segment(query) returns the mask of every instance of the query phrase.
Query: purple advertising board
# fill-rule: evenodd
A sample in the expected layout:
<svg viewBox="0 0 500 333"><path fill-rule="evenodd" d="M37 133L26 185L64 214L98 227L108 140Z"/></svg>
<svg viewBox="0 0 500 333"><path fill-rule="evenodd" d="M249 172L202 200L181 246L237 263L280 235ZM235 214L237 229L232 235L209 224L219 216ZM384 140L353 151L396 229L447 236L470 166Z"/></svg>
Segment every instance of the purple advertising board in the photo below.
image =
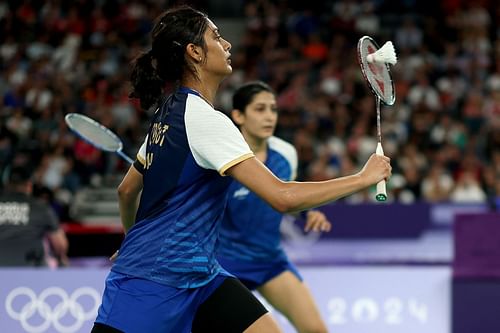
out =
<svg viewBox="0 0 500 333"><path fill-rule="evenodd" d="M302 268L301 272L312 293L330 332L341 333L357 333L361 332L380 333L449 333L451 329L450 306L450 286L451 272L449 268L441 267L367 266L369 267L312 267ZM295 332L289 322L264 302L274 315L285 332Z"/></svg>
<svg viewBox="0 0 500 333"><path fill-rule="evenodd" d="M453 272L455 277L462 278L493 278L500 281L500 213L492 213L470 214L461 214L456 216L454 224L454 251Z"/></svg>
<svg viewBox="0 0 500 333"><path fill-rule="evenodd" d="M90 332L100 304L105 279L108 269L66 269L60 270L38 269L20 269L0 269L0 332L11 333L69 333Z"/></svg>
<svg viewBox="0 0 500 333"><path fill-rule="evenodd" d="M391 203L390 205L370 204L365 204L361 205L336 202L336 203L317 208L323 212L334 224L334 228L328 233L322 235L323 238L341 239L374 239L378 238L393 239L410 239L418 237L431 226L430 211L431 205L424 203L403 204L399 203Z"/></svg>
<svg viewBox="0 0 500 333"><path fill-rule="evenodd" d="M450 333L450 298L451 270L447 267L369 266L356 267L324 266L326 267L298 267L310 288L330 331L337 333L357 333L361 332L380 333ZM85 268L83 269L45 270L35 269L0 269L0 332L18 333L88 333L95 318L108 269ZM295 332L287 320L271 309L283 329L287 333Z"/></svg>

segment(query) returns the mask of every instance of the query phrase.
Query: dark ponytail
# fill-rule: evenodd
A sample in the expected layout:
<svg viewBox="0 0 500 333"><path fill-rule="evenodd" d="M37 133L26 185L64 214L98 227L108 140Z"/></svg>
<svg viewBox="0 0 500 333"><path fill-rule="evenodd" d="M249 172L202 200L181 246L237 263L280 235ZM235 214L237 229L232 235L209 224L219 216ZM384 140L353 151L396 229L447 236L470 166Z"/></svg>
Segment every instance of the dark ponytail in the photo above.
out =
<svg viewBox="0 0 500 333"><path fill-rule="evenodd" d="M157 104L163 94L166 83L178 83L186 75L197 75L192 64L185 57L186 46L191 43L201 47L206 53L206 47L204 39L204 34L208 24L208 16L186 5L165 11L157 20L152 31L152 49L148 52L143 54L136 59L131 75L131 82L133 89L130 95L133 98L139 98L142 109L148 109Z"/></svg>
<svg viewBox="0 0 500 333"><path fill-rule="evenodd" d="M133 90L130 95L131 98L136 98L140 99L140 104L142 108L146 110L155 105L162 94L165 83L157 74L156 70L153 65L153 58L150 50L149 52L143 54L136 58L131 74L131 81L133 88Z"/></svg>

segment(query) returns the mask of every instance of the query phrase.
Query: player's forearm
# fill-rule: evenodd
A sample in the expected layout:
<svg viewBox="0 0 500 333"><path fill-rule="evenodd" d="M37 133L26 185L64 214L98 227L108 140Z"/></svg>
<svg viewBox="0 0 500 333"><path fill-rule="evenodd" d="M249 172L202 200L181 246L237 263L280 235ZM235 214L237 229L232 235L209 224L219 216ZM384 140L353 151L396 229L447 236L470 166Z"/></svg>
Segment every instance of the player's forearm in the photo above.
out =
<svg viewBox="0 0 500 333"><path fill-rule="evenodd" d="M136 215L143 186L142 174L132 166L131 166L124 178L118 187L118 194L120 215L125 234L134 224Z"/></svg>
<svg viewBox="0 0 500 333"><path fill-rule="evenodd" d="M285 213L303 210L319 206L356 192L388 176L388 171L381 173L382 167L378 170L371 166L372 170L366 170L366 164L361 172L356 174L326 181L318 182L284 182L279 179L273 174L259 161L255 158L250 158L234 166L227 171L227 174L235 178L242 184L255 193L279 212ZM377 157L373 155L375 159L382 159L381 157Z"/></svg>
<svg viewBox="0 0 500 333"><path fill-rule="evenodd" d="M289 212L300 211L316 207L349 195L362 189L368 186L367 182L359 175L358 174L325 181L319 182L288 182L283 185L278 196L282 201L278 210L285 212Z"/></svg>
<svg viewBox="0 0 500 333"><path fill-rule="evenodd" d="M119 208L121 221L124 228L126 234L130 228L134 225L140 196L140 191L137 195L125 194L119 194Z"/></svg>

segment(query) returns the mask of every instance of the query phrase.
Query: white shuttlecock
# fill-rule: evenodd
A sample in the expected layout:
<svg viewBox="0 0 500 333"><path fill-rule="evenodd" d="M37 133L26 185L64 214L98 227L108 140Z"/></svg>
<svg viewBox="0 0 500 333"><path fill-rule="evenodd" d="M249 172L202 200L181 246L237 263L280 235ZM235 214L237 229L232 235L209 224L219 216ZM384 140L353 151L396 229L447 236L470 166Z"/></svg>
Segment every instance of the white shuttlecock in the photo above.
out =
<svg viewBox="0 0 500 333"><path fill-rule="evenodd" d="M397 59L394 47L391 41L388 41L379 49L375 52L367 55L366 59L368 63L378 62L389 63L393 65L397 63Z"/></svg>

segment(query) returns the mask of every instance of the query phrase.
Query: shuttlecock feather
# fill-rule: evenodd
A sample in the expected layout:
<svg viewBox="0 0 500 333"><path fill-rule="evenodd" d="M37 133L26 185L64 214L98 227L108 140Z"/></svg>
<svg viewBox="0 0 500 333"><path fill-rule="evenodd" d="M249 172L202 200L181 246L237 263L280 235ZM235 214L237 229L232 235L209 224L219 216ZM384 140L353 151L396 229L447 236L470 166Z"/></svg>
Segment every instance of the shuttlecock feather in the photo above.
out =
<svg viewBox="0 0 500 333"><path fill-rule="evenodd" d="M389 63L393 65L397 63L397 59L394 47L391 41L388 41L379 49L375 52L367 55L366 60L370 63L377 62L382 63Z"/></svg>

